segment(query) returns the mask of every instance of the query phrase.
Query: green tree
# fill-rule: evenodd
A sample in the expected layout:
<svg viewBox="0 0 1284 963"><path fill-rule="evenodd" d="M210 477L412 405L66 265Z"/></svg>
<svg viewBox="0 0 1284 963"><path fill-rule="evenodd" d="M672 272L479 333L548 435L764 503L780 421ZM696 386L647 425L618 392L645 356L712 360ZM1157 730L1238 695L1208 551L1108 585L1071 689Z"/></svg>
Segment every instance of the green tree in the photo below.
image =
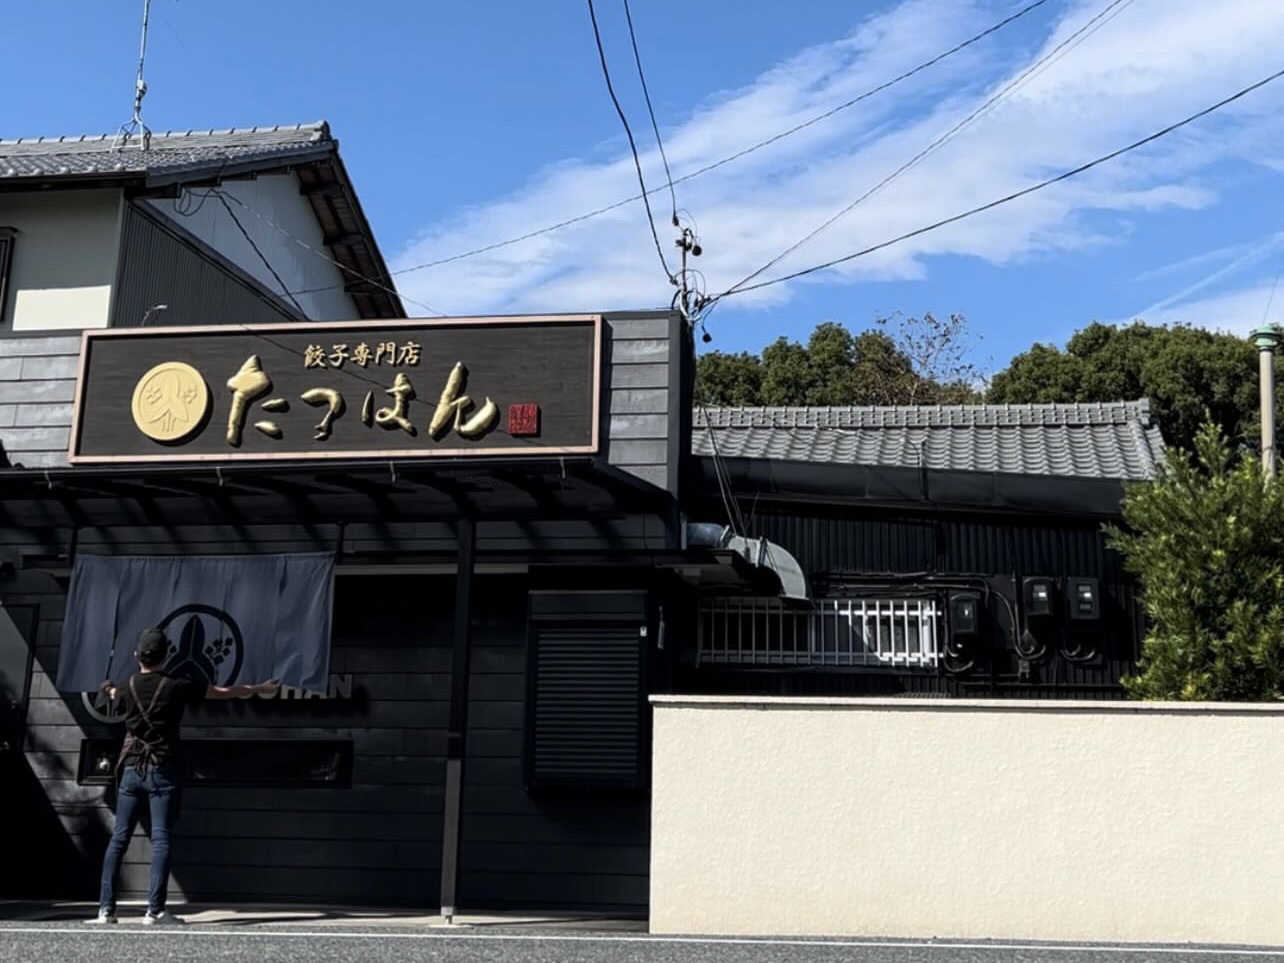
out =
<svg viewBox="0 0 1284 963"><path fill-rule="evenodd" d="M1171 448L1154 481L1129 487L1123 503L1123 527L1107 526L1108 543L1122 553L1126 566L1138 579L1150 626L1143 642L1140 672L1123 683L1132 695L1146 700L1259 701L1284 699L1284 485L1263 478L1260 461L1252 455L1237 455L1223 433L1210 422L1195 433L1193 455Z"/></svg>
<svg viewBox="0 0 1284 963"><path fill-rule="evenodd" d="M814 329L805 346L782 336L766 347L758 358L747 353L727 354L715 351L704 354L697 361L697 385L702 401L720 405L823 406L967 403L979 400L979 394L971 387L976 372L966 361L965 322L960 314L941 322L928 312L920 318L895 317L879 319L875 328L853 335L842 323L824 322Z"/></svg>
<svg viewBox="0 0 1284 963"><path fill-rule="evenodd" d="M1255 348L1243 338L1184 325L1154 326L1139 322L1119 328L1094 322L1074 335L1063 350L1039 343L1013 359L1007 368L993 377L986 399L992 403L1077 402L1149 399L1167 443L1190 449L1202 423L1208 418L1237 444L1255 445L1258 426L1257 364Z"/></svg>
<svg viewBox="0 0 1284 963"><path fill-rule="evenodd" d="M714 351L701 356L697 363L697 388L703 400L721 405L738 406L754 406L761 405L763 372L763 366L759 358L746 352L724 353Z"/></svg>

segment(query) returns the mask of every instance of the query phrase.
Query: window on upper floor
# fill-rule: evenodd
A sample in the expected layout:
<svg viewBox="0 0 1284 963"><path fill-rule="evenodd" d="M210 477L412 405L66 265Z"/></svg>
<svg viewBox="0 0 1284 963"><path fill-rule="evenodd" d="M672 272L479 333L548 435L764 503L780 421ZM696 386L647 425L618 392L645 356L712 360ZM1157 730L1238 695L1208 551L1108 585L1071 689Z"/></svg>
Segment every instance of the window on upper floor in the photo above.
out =
<svg viewBox="0 0 1284 963"><path fill-rule="evenodd" d="M10 323L7 309L9 285L13 250L17 233L15 229L8 227L0 226L0 328Z"/></svg>

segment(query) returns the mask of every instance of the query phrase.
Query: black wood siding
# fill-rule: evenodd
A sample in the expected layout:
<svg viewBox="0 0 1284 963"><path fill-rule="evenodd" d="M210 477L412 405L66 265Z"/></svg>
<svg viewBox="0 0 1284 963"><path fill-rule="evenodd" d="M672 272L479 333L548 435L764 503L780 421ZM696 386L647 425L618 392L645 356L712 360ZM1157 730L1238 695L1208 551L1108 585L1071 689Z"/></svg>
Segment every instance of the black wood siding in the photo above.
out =
<svg viewBox="0 0 1284 963"><path fill-rule="evenodd" d="M309 901L435 908L439 897L443 790L454 593L453 576L402 575L342 577L337 581L332 672L353 674L354 700L348 705L323 701L211 703L190 714L186 734L195 739L350 739L354 748L351 788L252 789L192 786L187 790L176 839L173 898L225 901ZM649 823L645 799L599 799L581 794L552 800L532 797L522 780L526 688L528 579L524 576L481 576L477 585L465 783L460 905L466 909L514 907L645 913L649 866ZM88 718L77 700L53 689L64 604L63 587L52 577L26 573L2 592L5 605L39 605L33 690L18 786L7 797L21 831L13 841L15 864L30 868L18 877L12 896L95 899L101 857L110 831L113 801L110 789L76 783L81 741L119 733ZM140 898L146 891L150 848L140 832L126 858L122 898Z"/></svg>
<svg viewBox="0 0 1284 963"><path fill-rule="evenodd" d="M144 315L154 305L167 304L169 308L148 322L153 326L169 326L232 323L264 323L294 320L294 312L257 281L159 215L137 202L128 202L124 209L118 279L110 323L113 328L141 326Z"/></svg>
<svg viewBox="0 0 1284 963"><path fill-rule="evenodd" d="M522 589L498 593L479 583L470 676L469 727L464 771L460 903L464 908L581 909L644 915L649 889L649 810L646 798L608 798L575 791L554 796L527 791L523 777L528 663L526 579L513 579Z"/></svg>
<svg viewBox="0 0 1284 963"><path fill-rule="evenodd" d="M1099 579L1104 615L1093 631L1101 656L1089 663L1077 664L1054 654L1036 665L1029 681L1017 678L1017 659L1011 647L1009 618L999 605L989 619L993 659L983 670L957 677L945 674L804 670L767 672L726 669L683 670L679 685L684 691L717 693L1006 695L1036 698L1121 698L1120 678L1134 670L1145 626L1134 580L1124 572L1120 555L1107 548L1101 520L977 513L852 510L821 505L787 512L772 505L752 513L751 534L764 536L792 553L810 579L817 597L852 594L882 577L923 575L924 586L933 579L966 578L988 586L1014 603L1022 578L1087 576Z"/></svg>

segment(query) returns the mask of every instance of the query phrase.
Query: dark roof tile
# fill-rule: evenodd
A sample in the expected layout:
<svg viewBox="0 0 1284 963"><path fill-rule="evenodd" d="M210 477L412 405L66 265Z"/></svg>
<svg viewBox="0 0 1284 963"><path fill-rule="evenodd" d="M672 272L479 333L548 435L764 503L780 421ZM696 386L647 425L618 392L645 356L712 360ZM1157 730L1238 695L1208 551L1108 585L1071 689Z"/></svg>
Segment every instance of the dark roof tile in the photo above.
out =
<svg viewBox="0 0 1284 963"><path fill-rule="evenodd" d="M693 449L698 455L713 455L712 434L716 433L718 452L728 458L759 458L897 467L918 467L921 457L932 469L1045 475L1066 477L1148 479L1163 456L1163 440L1151 419L1149 402L1144 400L1132 402L1026 405L926 406L919 407L705 408L696 410Z"/></svg>
<svg viewBox="0 0 1284 963"><path fill-rule="evenodd" d="M145 175L173 174L257 162L281 162L294 155L335 147L326 123L152 133L147 150L138 134L118 143L116 135L83 135L71 137L46 137L0 140L0 179L140 174Z"/></svg>

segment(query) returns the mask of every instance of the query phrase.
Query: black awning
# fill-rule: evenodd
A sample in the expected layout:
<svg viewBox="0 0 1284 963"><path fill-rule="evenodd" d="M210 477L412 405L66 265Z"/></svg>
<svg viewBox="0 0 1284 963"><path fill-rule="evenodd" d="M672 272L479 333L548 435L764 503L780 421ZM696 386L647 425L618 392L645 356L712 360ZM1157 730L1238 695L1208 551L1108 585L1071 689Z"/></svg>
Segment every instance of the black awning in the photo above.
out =
<svg viewBox="0 0 1284 963"><path fill-rule="evenodd" d="M331 461L322 463L93 467L0 470L0 526L31 527L201 523L234 519L257 522L302 521L442 520L468 517L477 520L546 520L613 517L631 513L672 514L675 507L673 496L596 458L559 458L424 462Z"/></svg>

